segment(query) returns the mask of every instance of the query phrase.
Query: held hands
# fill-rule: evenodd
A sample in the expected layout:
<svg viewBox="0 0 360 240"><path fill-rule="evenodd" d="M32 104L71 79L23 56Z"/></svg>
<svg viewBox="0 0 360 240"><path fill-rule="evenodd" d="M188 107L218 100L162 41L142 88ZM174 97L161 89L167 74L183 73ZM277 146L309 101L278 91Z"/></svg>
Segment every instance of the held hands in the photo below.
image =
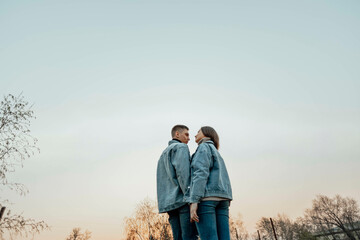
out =
<svg viewBox="0 0 360 240"><path fill-rule="evenodd" d="M191 203L190 208L190 222L199 222L199 218L197 214L198 204L199 203Z"/></svg>

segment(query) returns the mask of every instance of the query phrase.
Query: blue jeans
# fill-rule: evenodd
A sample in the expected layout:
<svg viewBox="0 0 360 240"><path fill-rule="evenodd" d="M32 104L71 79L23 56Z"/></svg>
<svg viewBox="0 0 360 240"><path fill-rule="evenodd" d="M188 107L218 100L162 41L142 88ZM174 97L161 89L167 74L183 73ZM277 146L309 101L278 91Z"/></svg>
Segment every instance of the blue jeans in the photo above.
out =
<svg viewBox="0 0 360 240"><path fill-rule="evenodd" d="M229 217L229 210L230 200L224 200L222 201L203 201L198 204L197 216L198 215L200 220L196 224L197 229L202 240L230 240Z"/></svg>
<svg viewBox="0 0 360 240"><path fill-rule="evenodd" d="M173 239L176 240L197 240L197 232L195 224L190 222L190 210L189 205L185 205L179 208L168 212L169 218L169 222L171 226L173 234Z"/></svg>

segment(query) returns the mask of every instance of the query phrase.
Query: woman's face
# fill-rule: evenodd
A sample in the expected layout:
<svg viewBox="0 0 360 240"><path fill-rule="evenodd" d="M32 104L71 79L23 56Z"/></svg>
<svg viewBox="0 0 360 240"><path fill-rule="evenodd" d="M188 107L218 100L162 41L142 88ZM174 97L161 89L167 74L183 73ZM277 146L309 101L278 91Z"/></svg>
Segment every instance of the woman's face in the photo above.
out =
<svg viewBox="0 0 360 240"><path fill-rule="evenodd" d="M198 143L201 139L205 137L202 131L200 130L202 129L200 129L195 137L195 142Z"/></svg>

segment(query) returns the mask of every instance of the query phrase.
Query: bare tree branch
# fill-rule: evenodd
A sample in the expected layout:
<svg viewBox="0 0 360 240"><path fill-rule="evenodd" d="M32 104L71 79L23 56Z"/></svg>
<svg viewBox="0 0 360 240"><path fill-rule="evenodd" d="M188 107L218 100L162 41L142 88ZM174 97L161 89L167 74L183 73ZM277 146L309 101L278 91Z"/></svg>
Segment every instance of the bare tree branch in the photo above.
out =
<svg viewBox="0 0 360 240"><path fill-rule="evenodd" d="M31 105L24 99L22 94L16 96L9 94L0 102L0 192L5 188L15 191L21 195L26 195L29 191L23 184L15 182L9 181L9 174L15 172L16 168L23 167L23 161L31 156L36 152L39 152L39 148L36 146L37 140L35 137L31 136L29 127L32 119L36 119ZM10 237L18 235L23 236L33 235L49 228L49 226L43 221L37 221L31 218L26 218L19 214L11 215L11 211L7 209L7 216L0 221L0 236L2 239L5 232L5 230ZM9 200L0 198L0 207L4 204L9 204Z"/></svg>

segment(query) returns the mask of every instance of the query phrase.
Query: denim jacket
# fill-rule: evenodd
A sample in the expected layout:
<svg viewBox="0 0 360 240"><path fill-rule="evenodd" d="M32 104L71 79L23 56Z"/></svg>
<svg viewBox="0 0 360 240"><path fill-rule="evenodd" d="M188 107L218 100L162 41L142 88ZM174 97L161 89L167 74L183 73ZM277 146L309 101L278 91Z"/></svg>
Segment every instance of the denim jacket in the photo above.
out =
<svg viewBox="0 0 360 240"><path fill-rule="evenodd" d="M209 140L200 144L191 159L191 176L190 197L186 200L191 203L196 203L200 202L202 198L207 197L219 197L228 199L232 200L232 191L230 181L226 167L224 162L221 156L211 140Z"/></svg>
<svg viewBox="0 0 360 240"><path fill-rule="evenodd" d="M188 203L184 199L184 195L189 191L190 181L190 156L189 149L187 145L176 140L170 140L167 148L163 152L158 162L157 169L157 195L159 212L161 213L170 211L178 208Z"/></svg>

